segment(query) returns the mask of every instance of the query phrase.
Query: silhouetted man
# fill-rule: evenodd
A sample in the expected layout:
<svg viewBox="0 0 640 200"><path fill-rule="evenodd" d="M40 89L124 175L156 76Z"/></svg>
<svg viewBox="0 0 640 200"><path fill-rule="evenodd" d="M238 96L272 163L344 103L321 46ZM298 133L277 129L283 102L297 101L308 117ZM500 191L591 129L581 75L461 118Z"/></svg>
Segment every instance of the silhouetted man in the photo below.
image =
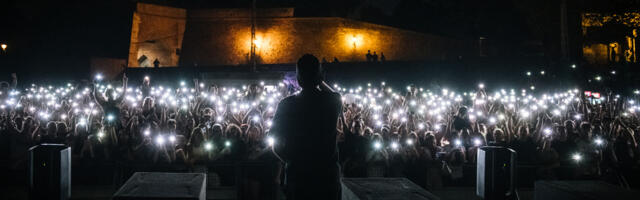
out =
<svg viewBox="0 0 640 200"><path fill-rule="evenodd" d="M160 61L157 59L155 59L153 63L154 67L157 68L159 67Z"/></svg>
<svg viewBox="0 0 640 200"><path fill-rule="evenodd" d="M372 61L374 62L378 62L378 56L374 50L374 52L372 56Z"/></svg>
<svg viewBox="0 0 640 200"><path fill-rule="evenodd" d="M341 193L336 137L337 133L336 128L339 115L342 109L342 103L340 95L336 93L323 81L320 64L317 58L307 53L299 59L297 65L297 80L302 89L300 93L283 99L278 105L270 132L275 140L274 152L285 162L285 183L287 200L310 199L321 199L325 200L340 199Z"/></svg>

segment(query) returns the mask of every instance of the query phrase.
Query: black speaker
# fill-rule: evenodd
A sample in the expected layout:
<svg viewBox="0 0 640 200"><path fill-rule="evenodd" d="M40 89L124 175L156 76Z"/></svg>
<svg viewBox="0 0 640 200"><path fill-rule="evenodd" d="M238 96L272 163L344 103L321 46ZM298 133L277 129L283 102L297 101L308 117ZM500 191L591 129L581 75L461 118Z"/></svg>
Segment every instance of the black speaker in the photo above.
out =
<svg viewBox="0 0 640 200"><path fill-rule="evenodd" d="M477 154L477 167L476 194L483 199L490 200L511 199L516 197L515 189L516 185L516 152L513 150L508 148L495 146L480 147Z"/></svg>
<svg viewBox="0 0 640 200"><path fill-rule="evenodd" d="M61 144L42 144L29 148L29 199L47 199L66 200L70 198L71 194L71 148Z"/></svg>

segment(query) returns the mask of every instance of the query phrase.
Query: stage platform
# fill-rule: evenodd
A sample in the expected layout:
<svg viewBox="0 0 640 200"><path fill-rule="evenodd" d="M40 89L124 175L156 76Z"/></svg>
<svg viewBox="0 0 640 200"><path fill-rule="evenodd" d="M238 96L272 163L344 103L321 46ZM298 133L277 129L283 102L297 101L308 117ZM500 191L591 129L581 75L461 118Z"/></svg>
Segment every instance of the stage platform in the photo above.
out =
<svg viewBox="0 0 640 200"><path fill-rule="evenodd" d="M440 200L440 199L409 180L405 178L342 178L342 200L401 200L399 199L408 200Z"/></svg>

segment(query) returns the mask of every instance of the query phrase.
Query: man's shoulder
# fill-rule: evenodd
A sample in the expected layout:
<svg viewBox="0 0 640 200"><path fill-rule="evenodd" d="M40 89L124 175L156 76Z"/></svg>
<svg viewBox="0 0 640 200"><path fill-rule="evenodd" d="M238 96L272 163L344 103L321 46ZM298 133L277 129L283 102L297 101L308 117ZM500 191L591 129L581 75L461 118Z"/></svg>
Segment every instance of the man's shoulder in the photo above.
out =
<svg viewBox="0 0 640 200"><path fill-rule="evenodd" d="M331 92L329 91L324 93L328 98L336 100L341 100L341 96L340 94L336 92Z"/></svg>
<svg viewBox="0 0 640 200"><path fill-rule="evenodd" d="M296 99L296 95L291 95L286 97L281 100L280 101L278 105L279 106L287 105L291 105L295 100Z"/></svg>
<svg viewBox="0 0 640 200"><path fill-rule="evenodd" d="M296 97L296 95L290 95L286 97L281 100L281 102L288 102L293 101Z"/></svg>

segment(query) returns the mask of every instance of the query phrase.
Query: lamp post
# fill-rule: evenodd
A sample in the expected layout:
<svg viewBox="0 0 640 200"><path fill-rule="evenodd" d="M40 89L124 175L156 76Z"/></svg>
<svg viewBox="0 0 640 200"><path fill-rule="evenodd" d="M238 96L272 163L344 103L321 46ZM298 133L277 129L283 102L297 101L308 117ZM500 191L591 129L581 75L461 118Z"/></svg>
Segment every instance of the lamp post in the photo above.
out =
<svg viewBox="0 0 640 200"><path fill-rule="evenodd" d="M251 36L250 40L251 40L250 60L252 67L252 71L255 72L256 72L257 64L255 56L256 46L255 28L256 8L256 0L253 0L252 2L251 17Z"/></svg>

